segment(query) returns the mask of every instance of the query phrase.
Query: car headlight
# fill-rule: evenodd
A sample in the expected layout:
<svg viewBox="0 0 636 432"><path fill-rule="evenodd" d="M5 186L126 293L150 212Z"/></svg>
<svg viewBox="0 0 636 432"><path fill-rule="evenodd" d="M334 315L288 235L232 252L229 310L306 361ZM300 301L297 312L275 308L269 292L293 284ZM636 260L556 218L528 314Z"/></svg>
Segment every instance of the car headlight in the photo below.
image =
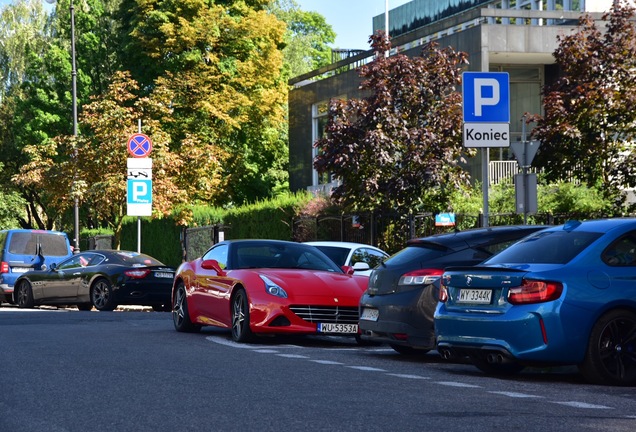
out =
<svg viewBox="0 0 636 432"><path fill-rule="evenodd" d="M259 275L262 280L263 280L265 284L265 288L268 293L275 296L283 298L287 298L288 296L285 290L281 287L272 281L267 277L263 275Z"/></svg>

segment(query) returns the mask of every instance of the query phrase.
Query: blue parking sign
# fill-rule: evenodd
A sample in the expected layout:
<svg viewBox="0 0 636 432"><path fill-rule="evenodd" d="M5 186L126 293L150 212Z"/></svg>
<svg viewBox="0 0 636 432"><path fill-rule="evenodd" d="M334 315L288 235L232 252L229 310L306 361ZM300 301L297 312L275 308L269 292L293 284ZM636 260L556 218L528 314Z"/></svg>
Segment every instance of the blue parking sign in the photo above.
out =
<svg viewBox="0 0 636 432"><path fill-rule="evenodd" d="M465 123L510 123L510 101L509 74L504 72L463 72L462 77L463 103L463 114Z"/></svg>

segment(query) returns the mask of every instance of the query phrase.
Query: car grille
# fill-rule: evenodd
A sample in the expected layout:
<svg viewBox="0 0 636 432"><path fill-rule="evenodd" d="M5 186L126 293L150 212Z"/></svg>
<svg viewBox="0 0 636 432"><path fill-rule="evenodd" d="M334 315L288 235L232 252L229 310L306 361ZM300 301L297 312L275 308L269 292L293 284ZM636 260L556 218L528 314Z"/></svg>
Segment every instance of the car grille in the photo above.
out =
<svg viewBox="0 0 636 432"><path fill-rule="evenodd" d="M302 305L295 305L290 307L291 311L303 320L313 323L333 323L358 324L359 312L357 307L320 306Z"/></svg>

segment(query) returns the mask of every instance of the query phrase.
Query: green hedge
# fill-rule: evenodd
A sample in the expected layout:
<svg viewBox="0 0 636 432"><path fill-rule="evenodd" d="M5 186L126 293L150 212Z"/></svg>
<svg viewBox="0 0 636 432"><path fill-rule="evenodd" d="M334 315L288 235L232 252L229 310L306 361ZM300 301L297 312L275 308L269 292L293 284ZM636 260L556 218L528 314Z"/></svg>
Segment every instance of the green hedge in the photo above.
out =
<svg viewBox="0 0 636 432"><path fill-rule="evenodd" d="M190 227L216 225L222 228L226 239L254 238L265 238L291 240L292 234L291 222L302 207L310 201L312 197L309 193L290 194L238 208L228 209L199 205L191 207L193 219ZM183 261L182 236L186 227L178 225L176 216L152 219L141 217L141 252L148 254L169 265L177 267ZM121 250L137 251L138 246L138 225L136 217L126 217L123 223L121 239ZM112 234L109 230L82 230L82 244L88 245L88 237L97 235Z"/></svg>

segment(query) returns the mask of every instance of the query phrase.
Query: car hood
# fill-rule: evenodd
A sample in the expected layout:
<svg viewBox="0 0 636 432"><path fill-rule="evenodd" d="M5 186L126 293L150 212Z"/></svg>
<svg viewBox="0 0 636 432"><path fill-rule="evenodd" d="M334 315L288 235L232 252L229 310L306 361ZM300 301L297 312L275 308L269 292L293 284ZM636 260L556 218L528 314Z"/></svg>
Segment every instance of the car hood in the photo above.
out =
<svg viewBox="0 0 636 432"><path fill-rule="evenodd" d="M364 276L359 276L311 270L262 269L257 272L267 277L286 291L290 299L294 301L301 301L304 299L315 299L321 297L332 299L337 298L340 300L347 298L351 299L357 304L368 283L368 278Z"/></svg>

